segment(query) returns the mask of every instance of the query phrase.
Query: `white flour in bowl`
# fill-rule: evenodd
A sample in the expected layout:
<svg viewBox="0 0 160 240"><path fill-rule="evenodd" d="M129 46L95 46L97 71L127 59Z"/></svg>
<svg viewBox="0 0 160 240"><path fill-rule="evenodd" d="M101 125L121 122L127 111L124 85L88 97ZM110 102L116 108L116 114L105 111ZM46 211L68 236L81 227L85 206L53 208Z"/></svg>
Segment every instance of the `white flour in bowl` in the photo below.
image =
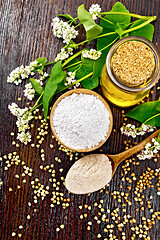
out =
<svg viewBox="0 0 160 240"><path fill-rule="evenodd" d="M93 95L80 93L80 94L73 93L60 101L56 107L53 114L52 118L52 122L57 135L62 142L67 146L76 149L89 149L97 146L100 142L104 141L107 134L109 130L110 124L110 115L108 111L102 101L97 97Z"/></svg>

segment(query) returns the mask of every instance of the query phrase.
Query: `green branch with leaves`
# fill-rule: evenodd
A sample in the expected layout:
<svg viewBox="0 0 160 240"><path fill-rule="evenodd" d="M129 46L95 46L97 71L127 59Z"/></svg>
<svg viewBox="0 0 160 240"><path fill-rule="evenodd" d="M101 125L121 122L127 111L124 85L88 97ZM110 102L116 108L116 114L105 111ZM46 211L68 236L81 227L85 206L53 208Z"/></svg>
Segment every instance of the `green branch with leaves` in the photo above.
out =
<svg viewBox="0 0 160 240"><path fill-rule="evenodd" d="M156 19L156 16L143 16L132 13L129 12L122 3L116 2L110 12L96 12L96 18L101 19L98 25L94 19L93 14L86 10L83 4L78 7L77 12L77 17L75 18L68 14L59 14L58 16L67 20L66 24L70 27L72 39L68 40L68 36L65 35L65 32L56 32L56 28L54 31L55 36L63 38L66 45L62 48L61 52L54 61L47 63L46 58L37 58L38 64L34 69L34 72L38 71L42 75L45 68L50 65L54 65L52 68L47 81L44 87L38 82L34 78L30 78L30 81L34 90L39 97L36 103L30 111L34 110L38 105L43 105L44 112L44 116L47 120L48 109L54 95L59 93L73 86L78 83L81 83L84 88L93 89L99 85L99 79L109 50L115 42L124 37L129 36L140 36L148 39L152 42L154 31L154 26L150 23ZM80 27L81 24L86 32L86 38L81 42L77 43L72 40L77 34L76 29ZM92 41L96 41L97 50L88 57L83 54L85 50L89 52L89 46ZM69 84L67 82L67 72L74 72L75 76L75 80ZM53 24L53 28L61 21L57 17ZM82 45L86 45L84 49L78 50ZM131 17L139 19L131 22ZM73 53L73 50L76 51L73 56L68 56ZM61 57L66 54L66 59ZM152 118L148 123L153 122ZM74 32L75 36L72 36Z"/></svg>

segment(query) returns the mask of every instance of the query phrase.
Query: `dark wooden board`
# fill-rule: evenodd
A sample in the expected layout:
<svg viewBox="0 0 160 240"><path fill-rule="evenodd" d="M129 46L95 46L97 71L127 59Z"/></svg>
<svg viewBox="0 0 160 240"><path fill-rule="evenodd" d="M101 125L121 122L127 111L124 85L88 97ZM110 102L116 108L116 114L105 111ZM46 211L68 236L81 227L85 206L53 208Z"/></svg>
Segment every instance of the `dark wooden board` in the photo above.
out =
<svg viewBox="0 0 160 240"><path fill-rule="evenodd" d="M12 145L12 142L15 137L10 136L11 131L17 133L16 124L16 118L11 115L8 109L8 105L14 102L18 103L22 108L27 102L23 95L24 83L16 87L15 85L7 83L6 78L12 70L21 65L28 65L30 61L43 56L47 57L48 61L52 61L60 50L63 43L54 37L51 28L51 20L60 13L63 14L69 13L76 18L78 5L84 3L87 10L94 3L100 4L103 11L109 11L116 1L111 0L105 1L97 0L99 1L63 0L2 0L1 5L1 89L1 152L2 156L6 155L15 151L20 155L20 159L29 167L33 169L33 175L24 177L21 175L23 171L22 165L14 165L5 171L6 164L4 159L0 161L1 167L1 173L3 184L1 187L1 230L0 239L6 240L13 239L20 239L20 234L22 234L21 239L33 240L50 239L69 240L73 239L82 240L92 240L97 239L97 234L101 234L101 239L109 239L108 233L103 232L108 223L102 221L98 223L94 219L94 215L98 216L99 208L93 203L103 201L104 212L109 220L109 224L114 224L113 233L118 239L123 239L121 234L107 210L108 208L112 213L115 208L119 208L118 216L129 215L137 220L135 226L141 223L141 217L144 216L149 219L151 214L147 206L147 201L150 200L149 195L153 196L151 205L154 211L160 211L160 201L157 192L157 181L156 176L153 180L154 189L149 187L143 190L144 198L144 210L142 210L140 205L134 200L134 194L136 183L143 172L147 172L147 167L154 169L160 167L160 159L156 162L153 160L140 161L139 165L130 164L130 169L125 176L130 178L131 173L135 173L137 179L130 184L121 180L122 164L118 168L114 177L109 186L102 192L99 191L90 195L81 196L68 193L63 185L60 185L61 191L66 198L70 198L69 208L63 209L61 204L51 207L52 183L48 182L51 175L48 171L41 170L40 165L49 165L53 163L57 174L56 178L59 182L61 176L65 176L68 170L75 160L70 161L69 156L58 149L57 141L53 140L50 128L42 146L45 151L45 162L42 161L40 155L40 149L32 148L31 145L26 146L22 144L17 147ZM159 0L120 0L131 12L143 15L156 15L154 42L160 48L160 35ZM117 132L112 132L111 136L101 149L102 152L114 154L124 150L125 146L123 141L130 139L121 135L119 130L123 123L123 118L122 109L110 105L114 116L114 128ZM48 197L47 195L43 201L39 199L37 204L33 203L34 191L31 186L31 181L38 177L40 183L50 187ZM121 212L122 204L110 194L115 191L119 191L128 192L128 199L132 202L132 206L126 205L126 213ZM149 233L151 240L160 240L160 225L157 218ZM122 229L125 235L127 240L131 239L132 233L131 228L132 224L128 222ZM40 120L33 120L35 126L32 130L32 142L36 142L37 129L40 125ZM159 93L155 87L153 87L153 92L146 101L150 101L158 99ZM91 230L87 230L87 221L92 221ZM57 232L56 229L63 223L65 228ZM131 139L131 144L136 141L142 140L142 136L135 139ZM84 30L79 37L79 41L84 39ZM57 162L54 159L56 156L62 160L61 164ZM80 215L87 213L87 216L80 220ZM85 209L85 204L91 206L91 210ZM138 123L131 120L127 121L133 123L138 126ZM50 143L54 144L54 148L50 149ZM15 178L16 173L21 177L19 179ZM59 172L59 168L63 168L63 173ZM26 218L28 214L31 216L30 220ZM18 184L22 187L20 189L16 188ZM26 177L26 183L21 182ZM21 224L24 229L18 229ZM21 96L22 102L17 101ZM14 231L16 236L11 236ZM135 239L140 239L137 234ZM124 109L126 113L130 109ZM28 202L31 202L31 206L28 206ZM78 207L82 205L82 210ZM131 186L130 190L126 187ZM106 190L110 192L107 195ZM8 190L12 187L12 191Z"/></svg>

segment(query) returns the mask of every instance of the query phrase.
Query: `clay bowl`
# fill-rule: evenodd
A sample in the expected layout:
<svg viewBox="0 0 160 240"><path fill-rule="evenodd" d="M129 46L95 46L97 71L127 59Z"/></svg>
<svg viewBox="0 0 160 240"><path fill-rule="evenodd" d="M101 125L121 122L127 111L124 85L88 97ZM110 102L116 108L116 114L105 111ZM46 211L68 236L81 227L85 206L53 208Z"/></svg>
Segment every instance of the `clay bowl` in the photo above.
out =
<svg viewBox="0 0 160 240"><path fill-rule="evenodd" d="M51 129L53 134L60 143L61 144L67 148L73 151L78 152L89 152L97 149L103 145L109 137L111 133L113 125L113 118L111 110L107 102L97 93L93 91L86 89L73 89L75 90L71 90L65 93L58 98L54 104L51 110L50 117L50 123ZM82 149L75 149L69 146L65 145L65 143L60 140L56 133L54 126L52 122L52 118L54 113L54 111L60 101L64 98L68 96L74 94L72 93L80 94L80 93L84 94L88 94L93 95L99 98L99 100L101 100L107 109L110 115L110 125L109 130L104 141L101 141L99 144L92 148Z"/></svg>

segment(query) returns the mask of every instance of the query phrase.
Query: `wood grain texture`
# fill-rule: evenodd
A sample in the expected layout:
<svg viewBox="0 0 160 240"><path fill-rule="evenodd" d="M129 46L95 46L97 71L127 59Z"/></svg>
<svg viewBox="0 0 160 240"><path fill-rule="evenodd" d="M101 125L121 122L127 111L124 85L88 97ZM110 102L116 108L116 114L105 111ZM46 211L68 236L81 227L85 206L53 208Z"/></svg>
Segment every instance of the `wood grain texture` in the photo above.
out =
<svg viewBox="0 0 160 240"><path fill-rule="evenodd" d="M129 215L137 220L135 226L142 222L141 217L150 218L151 214L147 206L147 201L150 200L149 196L153 196L151 205L154 211L160 211L160 201L157 193L157 178L152 179L154 188L147 188L143 190L144 198L144 210L141 210L141 206L134 199L136 182L142 174L149 166L153 169L160 167L160 158L156 163L153 160L141 161L139 165L130 164L130 169L125 176L130 178L130 173L135 173L137 180L130 183L121 180L122 176L122 165L119 166L113 179L108 187L103 191L99 191L90 195L81 196L68 193L62 183L60 186L60 190L64 195L66 199L70 198L69 208L63 209L61 204L51 208L51 200L53 188L53 183L49 182L49 178L51 178L51 173L40 169L40 165L44 166L54 164L57 182L61 182L61 178L65 175L75 160L70 161L68 156L65 152L58 150L58 144L52 137L50 128L41 147L45 150L45 162L42 161L41 156L40 149L35 148L21 144L17 147L11 144L15 137L10 136L10 132L17 134L16 123L16 119L10 113L7 106L13 102L18 103L20 107L26 106L27 101L23 94L25 82L18 86L7 83L6 78L12 70L21 65L28 65L30 61L43 56L47 57L48 61L52 61L63 46L62 42L54 37L51 28L51 20L59 14L69 13L75 18L78 5L84 3L87 10L92 3L99 3L104 11L109 11L116 1L112 0L105 1L99 0L86 0L88 1L77 0L2 0L1 5L1 33L0 37L1 53L1 128L1 151L3 156L16 151L25 165L33 169L33 175L22 177L23 165L13 165L6 171L4 170L6 165L5 160L0 161L1 167L1 173L3 184L1 188L1 226L0 239L5 240L15 239L40 240L44 239L61 240L92 240L97 239L98 232L103 236L99 239L109 239L109 233L103 232L107 224L104 220L99 223L93 218L97 215L100 220L101 218L98 212L106 215L109 220L109 224L114 224L113 233L117 239L122 239L122 235L113 221L111 213L116 207L120 208L118 213L121 218L125 215ZM160 35L159 0L120 0L131 12L143 15L156 15L157 19L155 23L155 33L153 42L160 48ZM117 132L112 132L111 136L99 151L105 153L116 154L125 149L123 141L130 139L120 134L119 130L123 122L122 109L110 105L113 113L114 120L113 127ZM31 186L31 181L38 177L40 183L50 187L48 196L34 204L34 190ZM124 198L120 204L111 194L115 191L119 191L128 192L132 205L125 205L126 212L122 212L122 206ZM149 235L152 240L160 240L160 224L156 218L155 223L149 231ZM37 142L36 138L40 124L40 120L33 120L34 128L31 129L32 137L32 142ZM131 226L134 225L128 222L122 229L126 237L126 240L130 240L132 235ZM157 99L160 93L153 86L153 93L146 101ZM99 203L103 199L103 204L104 212L94 205L95 202ZM85 36L85 32L81 28L81 33L78 38L80 42ZM57 233L55 229L64 223L64 228ZM135 139L131 139L131 143L142 140L142 136ZM92 222L91 231L87 230L88 222ZM60 164L54 160L55 156L62 160ZM88 214L83 219L79 219L81 214ZM129 119L129 122L134 123L138 126L137 122ZM85 205L91 206L91 210L85 208ZM15 174L20 175L19 179L15 178ZM50 149L50 144L54 144L54 148ZM12 237L12 232L16 232L16 236ZM129 111L130 108L126 108L125 113ZM24 229L18 229L21 224ZM22 98L21 103L16 99ZM58 171L63 167L63 172ZM21 181L26 178L26 183ZM132 186L129 191L127 186ZM28 206L28 202L31 202L31 206ZM137 235L134 239L140 239ZM78 207L82 205L82 210ZM21 233L21 238L17 235ZM20 190L16 187L21 186ZM10 193L9 188L13 189ZM28 214L31 218L27 219ZM109 191L108 195L105 190ZM110 210L109 214L106 209Z"/></svg>

